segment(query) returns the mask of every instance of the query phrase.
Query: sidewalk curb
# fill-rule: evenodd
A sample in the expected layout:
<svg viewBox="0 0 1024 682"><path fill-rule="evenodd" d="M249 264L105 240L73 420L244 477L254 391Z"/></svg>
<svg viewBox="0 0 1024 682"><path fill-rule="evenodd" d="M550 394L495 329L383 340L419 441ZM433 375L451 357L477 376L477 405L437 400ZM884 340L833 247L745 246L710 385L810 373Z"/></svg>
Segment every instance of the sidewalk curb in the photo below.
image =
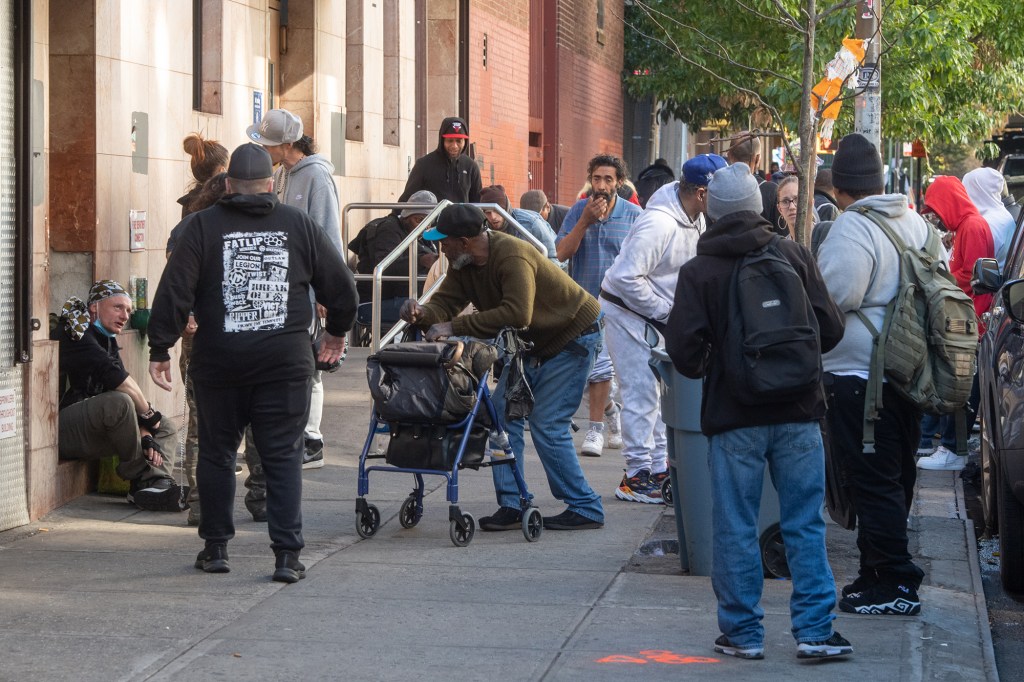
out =
<svg viewBox="0 0 1024 682"><path fill-rule="evenodd" d="M968 562L970 568L972 588L976 611L978 615L984 666L987 682L999 682L999 676L994 654L991 630L980 566L973 520L966 516L966 505L962 480L958 474L955 478L954 489L958 508L963 516Z"/></svg>

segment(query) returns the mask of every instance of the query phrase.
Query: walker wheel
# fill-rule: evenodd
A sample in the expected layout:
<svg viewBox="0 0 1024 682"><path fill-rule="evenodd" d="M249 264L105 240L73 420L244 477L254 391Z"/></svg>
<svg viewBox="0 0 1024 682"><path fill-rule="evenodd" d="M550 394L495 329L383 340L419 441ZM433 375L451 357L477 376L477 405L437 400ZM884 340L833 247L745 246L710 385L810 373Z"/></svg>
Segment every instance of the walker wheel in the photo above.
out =
<svg viewBox="0 0 1024 682"><path fill-rule="evenodd" d="M665 478L660 487L662 498L665 504L669 505L673 504L673 491L671 483L671 478Z"/></svg>
<svg viewBox="0 0 1024 682"><path fill-rule="evenodd" d="M540 511L535 507L531 507L522 514L522 531L525 538L530 542L534 542L538 540L543 530L543 521Z"/></svg>
<svg viewBox="0 0 1024 682"><path fill-rule="evenodd" d="M379 527L380 521L380 516L378 508L374 505L368 504L365 512L357 512L356 529L360 537L365 538L369 538L375 535Z"/></svg>
<svg viewBox="0 0 1024 682"><path fill-rule="evenodd" d="M784 542L779 524L775 523L768 527L762 534L759 540L764 574L768 578L790 578L791 574L788 564Z"/></svg>
<svg viewBox="0 0 1024 682"><path fill-rule="evenodd" d="M417 498L411 494L403 503L400 509L399 516L399 522L403 528L412 528L416 526L422 517L422 509L417 510Z"/></svg>
<svg viewBox="0 0 1024 682"><path fill-rule="evenodd" d="M468 513L463 513L458 520L454 519L450 521L450 538L454 545L461 547L467 546L472 540L475 533L476 525L474 517Z"/></svg>

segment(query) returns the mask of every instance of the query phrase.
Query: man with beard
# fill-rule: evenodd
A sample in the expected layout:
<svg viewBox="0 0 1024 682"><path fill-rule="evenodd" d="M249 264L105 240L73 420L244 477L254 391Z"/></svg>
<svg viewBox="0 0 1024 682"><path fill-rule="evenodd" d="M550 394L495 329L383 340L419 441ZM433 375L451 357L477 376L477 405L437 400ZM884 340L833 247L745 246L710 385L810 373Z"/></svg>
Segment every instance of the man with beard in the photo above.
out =
<svg viewBox="0 0 1024 682"><path fill-rule="evenodd" d="M444 199L457 203L469 202L479 203L482 183L478 164L468 155L469 133L466 121L456 116L443 119L439 132L439 139L437 148L417 160L408 178L406 186L398 201L407 202L414 193L421 190L430 190L439 200Z"/></svg>
<svg viewBox="0 0 1024 682"><path fill-rule="evenodd" d="M523 328L522 339L534 343L524 370L536 400L530 417L531 435L554 497L568 504L561 514L543 519L545 529L558 530L601 528L605 519L600 496L589 485L577 459L569 427L604 335L597 301L533 246L504 233L486 229L485 214L474 205L456 204L443 209L434 228L423 233L423 239L438 241L450 264L449 272L430 301L422 306L410 299L402 307L401 318L424 330L431 341L451 336L494 337L505 327ZM480 528L486 532L521 528L520 496L511 471L505 465L492 468L499 509L495 514L480 519ZM506 427L518 468L523 469L524 419L508 420ZM493 394L498 414L504 414L504 391L509 372L504 372ZM471 302L477 313L458 315Z"/></svg>
<svg viewBox="0 0 1024 682"><path fill-rule="evenodd" d="M642 211L638 206L620 198L617 192L626 179L625 166L621 160L611 155L597 155L588 164L588 180L591 186L590 196L576 202L567 214L556 240L558 261L570 261L570 271L574 280L595 298L600 294L601 284L606 272L618 255L623 241ZM607 447L618 449L622 447L619 417L620 407L611 399L614 371L607 348L602 347L589 378L589 409L590 423L581 451L585 456L600 456L608 438Z"/></svg>

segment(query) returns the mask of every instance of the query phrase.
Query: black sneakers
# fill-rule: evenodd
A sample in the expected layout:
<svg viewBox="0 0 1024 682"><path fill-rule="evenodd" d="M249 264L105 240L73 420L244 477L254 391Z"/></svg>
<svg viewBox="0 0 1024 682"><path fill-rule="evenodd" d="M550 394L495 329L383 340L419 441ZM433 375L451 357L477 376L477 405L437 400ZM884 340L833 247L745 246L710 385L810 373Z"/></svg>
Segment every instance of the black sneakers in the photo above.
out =
<svg viewBox="0 0 1024 682"><path fill-rule="evenodd" d="M878 584L876 579L871 578L859 575L851 584L843 586L841 592L842 597L845 598L854 593L864 591Z"/></svg>
<svg viewBox="0 0 1024 682"><path fill-rule="evenodd" d="M603 528L603 522L594 521L583 516L577 513L567 509L557 516L543 518L543 525L545 529L558 530L595 529Z"/></svg>
<svg viewBox="0 0 1024 682"><path fill-rule="evenodd" d="M797 658L811 658L818 659L851 655L853 651L852 645L837 632L833 632L832 636L827 640L819 642L802 642L798 644Z"/></svg>
<svg viewBox="0 0 1024 682"><path fill-rule="evenodd" d="M225 573L230 572L230 568L225 543L212 543L204 548L197 556L194 567L208 573Z"/></svg>
<svg viewBox="0 0 1024 682"><path fill-rule="evenodd" d="M304 447L302 469L312 469L324 467L324 459L323 454L324 444L322 440L304 439Z"/></svg>
<svg viewBox="0 0 1024 682"><path fill-rule="evenodd" d="M840 610L849 613L885 615L916 615L920 613L920 602L916 588L905 585L891 585L881 583L858 592L849 593L839 603Z"/></svg>
<svg viewBox="0 0 1024 682"><path fill-rule="evenodd" d="M187 486L178 486L171 478L164 478L145 482L131 481L129 491L126 497L127 501L146 511L170 511L177 512L189 508L185 502L187 498L189 489Z"/></svg>
<svg viewBox="0 0 1024 682"><path fill-rule="evenodd" d="M295 583L305 577L305 566L298 559L297 553L287 550L281 550L276 555L275 570L273 576L273 580L277 582L290 583Z"/></svg>
<svg viewBox="0 0 1024 682"><path fill-rule="evenodd" d="M714 644L714 651L718 653L744 659L759 660L764 658L764 650L763 646L756 646L738 647L731 642L726 635L722 634L716 640Z"/></svg>
<svg viewBox="0 0 1024 682"><path fill-rule="evenodd" d="M479 521L479 527L484 531L495 531L514 530L521 529L522 515L520 510L507 507L500 507L493 515L482 517Z"/></svg>

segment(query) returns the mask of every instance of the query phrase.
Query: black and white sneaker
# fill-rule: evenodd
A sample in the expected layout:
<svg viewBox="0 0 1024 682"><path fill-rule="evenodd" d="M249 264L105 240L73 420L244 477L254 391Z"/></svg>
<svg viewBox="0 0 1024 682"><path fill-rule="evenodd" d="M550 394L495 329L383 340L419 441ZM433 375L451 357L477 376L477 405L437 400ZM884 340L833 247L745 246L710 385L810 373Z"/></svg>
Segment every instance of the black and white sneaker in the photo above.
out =
<svg viewBox="0 0 1024 682"><path fill-rule="evenodd" d="M839 603L840 610L847 613L885 615L919 615L921 607L919 597L915 587L904 585L879 584L862 591L848 594Z"/></svg>
<svg viewBox="0 0 1024 682"><path fill-rule="evenodd" d="M859 575L852 583L842 587L841 596L845 598L854 593L864 591L877 585L878 583L876 578Z"/></svg>
<svg viewBox="0 0 1024 682"><path fill-rule="evenodd" d="M818 659L851 655L853 651L852 645L837 632L834 632L827 640L818 642L802 642L797 645L797 658L813 658Z"/></svg>
<svg viewBox="0 0 1024 682"><path fill-rule="evenodd" d="M305 439L304 443L304 447L302 469L310 469L321 468L325 465L323 454L324 444L322 440Z"/></svg>
<svg viewBox="0 0 1024 682"><path fill-rule="evenodd" d="M744 659L758 660L764 658L764 650L763 646L749 646L741 647L733 644L726 635L722 634L716 640L714 644L714 651L718 653Z"/></svg>
<svg viewBox="0 0 1024 682"><path fill-rule="evenodd" d="M129 503L134 504L143 510L177 512L188 508L186 501L190 489L186 486L179 486L170 479L160 479L144 483L131 482L129 492L126 498Z"/></svg>
<svg viewBox="0 0 1024 682"><path fill-rule="evenodd" d="M520 510L508 507L500 507L494 514L483 517L479 520L479 527L484 531L495 531L516 530L521 529L522 518L522 514Z"/></svg>

